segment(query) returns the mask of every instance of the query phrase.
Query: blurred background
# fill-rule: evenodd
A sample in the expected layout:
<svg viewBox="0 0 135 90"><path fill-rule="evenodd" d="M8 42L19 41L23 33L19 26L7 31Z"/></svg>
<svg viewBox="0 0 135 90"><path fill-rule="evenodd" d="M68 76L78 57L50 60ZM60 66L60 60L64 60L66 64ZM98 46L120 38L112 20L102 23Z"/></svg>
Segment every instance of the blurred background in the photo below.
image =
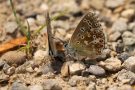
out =
<svg viewBox="0 0 135 90"><path fill-rule="evenodd" d="M115 57L109 64L113 64L111 69L101 64L102 67L105 67L105 70L110 71L116 72L121 70L122 64L126 60L130 57L131 57L128 63L124 64L124 68L128 69L130 71L135 72L135 56L134 58L135 52L135 0L13 0L13 2L16 12L18 18L19 16L20 20L20 21L23 25L27 26L27 20L28 22L30 27L30 31L33 32L37 30L46 23L45 14L48 9L50 15L51 21L52 32L53 32L55 38L59 38L62 40L67 41L71 38L72 34L80 21L85 14L89 11L93 11L97 13L102 24L105 35L106 35L109 57L114 57L116 56L120 61L120 66L117 64L111 63L114 59L115 60L117 61ZM16 39L25 36L20 32L20 28L16 22L13 12L11 7L10 0L0 0L0 42L1 46L0 47L6 46L5 45L4 43L10 42L8 41L13 40L18 43L19 42L14 40ZM4 73L6 72L7 77L5 75L1 69L0 73L4 76L4 78L0 76L0 86L1 90L5 90L8 88L6 87L2 88L1 86L3 85L3 81L6 82L5 86L7 85L7 81L8 81L12 78L8 77L14 74L16 70L12 67L14 67L14 61L17 65L20 61L23 63L27 60L24 60L24 54L20 53L21 57L21 59L19 57L19 60L16 58L17 61L11 60L10 61L11 56L16 56L16 54L7 55L3 56L3 53L0 53L1 54L2 58L6 58L8 63L12 64L11 65L10 69L15 71L13 72L8 72L9 68L5 69ZM108 79L108 81L112 82L108 85L107 86L107 81L104 77L103 79L102 77L103 81L98 80L96 77L90 77L90 79L95 80L97 81L93 82L92 82L88 85L97 85L95 86L99 88L97 90L106 90L107 87L111 88L113 87L108 87L113 83L116 83ZM46 48L47 39L46 38L46 34L44 38L43 35L46 31L46 26L45 28L41 30L41 32L38 37L34 42L35 42L38 48ZM121 88L131 88L131 86L135 81L135 73L133 73L128 76L133 78L133 81L129 81L132 79L130 77L130 80L126 82L127 86L124 86ZM124 85L124 81L122 81L121 77L117 77L118 81L117 83L122 82L122 83L119 89L107 89L108 90L134 90L132 89L120 89L122 85ZM33 85L37 79L35 79L35 81L30 82L29 81L28 77L25 81L24 79L21 81L25 82L25 85ZM34 52L34 60L36 57L36 59L45 55L47 54L45 52L45 54L39 51L40 55ZM64 90L63 87L68 87L72 86L72 81L69 81L69 86L65 86L67 85L67 83L60 89L48 89L51 90ZM30 76L31 73L35 72L37 73L38 71L28 67L26 71L30 73L28 76ZM46 73L46 66L43 66L42 69L45 68L42 73ZM86 81L87 78L77 77L77 79L80 78L85 81ZM26 43L26 40L19 39L20 43L21 41ZM36 63L40 63L41 66L42 61L36 61ZM48 81L49 85L54 81ZM98 85L97 82L102 82L102 84ZM65 83L66 81L65 82L60 80L61 83ZM106 55L105 59L109 58ZM0 63L0 66L5 65ZM80 90L85 90L84 87L83 89L78 89ZM29 65L32 67L33 63ZM48 85L47 83L44 83L44 85ZM97 89L88 89L91 90L95 90ZM123 72L128 72L126 71L122 71L123 74ZM44 76L40 79L45 78ZM27 89L21 89L24 90L29 90ZM33 90L37 90L37 89L30 89ZM70 89L64 89L67 90L72 90ZM58 77L56 76L54 74L54 77ZM43 89L39 89L38 90L42 90ZM14 79L13 81L10 82L14 82ZM110 78L112 78L111 75ZM114 66L119 66L117 67ZM92 70L95 71L97 70ZM24 76L19 76L22 77ZM114 81L114 76L113 79ZM11 89L14 90L16 89Z"/></svg>

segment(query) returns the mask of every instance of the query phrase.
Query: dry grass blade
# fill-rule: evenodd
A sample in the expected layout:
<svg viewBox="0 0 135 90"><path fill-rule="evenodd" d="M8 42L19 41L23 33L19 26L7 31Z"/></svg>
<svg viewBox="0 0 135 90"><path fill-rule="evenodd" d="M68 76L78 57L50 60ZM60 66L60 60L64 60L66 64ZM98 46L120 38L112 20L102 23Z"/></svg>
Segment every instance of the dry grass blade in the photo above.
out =
<svg viewBox="0 0 135 90"><path fill-rule="evenodd" d="M0 45L0 54L5 52L11 49L23 44L26 43L27 39L26 37L19 37L21 38L14 39L4 44Z"/></svg>

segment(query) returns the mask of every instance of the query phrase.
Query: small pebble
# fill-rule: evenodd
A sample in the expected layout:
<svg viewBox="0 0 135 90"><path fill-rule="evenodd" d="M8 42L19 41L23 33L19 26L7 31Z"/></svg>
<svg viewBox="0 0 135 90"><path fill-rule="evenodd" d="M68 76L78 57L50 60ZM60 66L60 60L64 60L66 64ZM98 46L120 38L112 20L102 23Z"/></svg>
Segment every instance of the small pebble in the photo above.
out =
<svg viewBox="0 0 135 90"><path fill-rule="evenodd" d="M70 62L65 62L61 68L61 75L64 77L69 76L69 65L73 63L74 62L72 62L68 61Z"/></svg>
<svg viewBox="0 0 135 90"><path fill-rule="evenodd" d="M42 73L42 74L46 74L50 72L54 73L54 71L51 65L51 63L47 63L47 64L41 66L40 69Z"/></svg>
<svg viewBox="0 0 135 90"><path fill-rule="evenodd" d="M5 72L4 70L5 74L9 75L13 75L15 72L15 67L12 67L8 68Z"/></svg>
<svg viewBox="0 0 135 90"><path fill-rule="evenodd" d="M124 68L135 73L135 57L133 56L129 57L127 60L126 59L122 65L123 67Z"/></svg>
<svg viewBox="0 0 135 90"><path fill-rule="evenodd" d="M81 71L85 69L86 67L83 63L79 62L75 62L77 63L74 63L70 65L69 66L69 71L71 75L76 74L81 74Z"/></svg>
<svg viewBox="0 0 135 90"><path fill-rule="evenodd" d="M92 74L98 76L104 76L106 72L105 71L102 67L95 65L90 65L89 69L87 70Z"/></svg>
<svg viewBox="0 0 135 90"><path fill-rule="evenodd" d="M85 77L79 76L72 76L68 82L69 85L73 87L74 87L78 85L82 85L81 84L85 86L89 84L89 79Z"/></svg>
<svg viewBox="0 0 135 90"><path fill-rule="evenodd" d="M8 72L6 71L12 66L7 65L9 64L4 64L3 69L4 72Z"/></svg>
<svg viewBox="0 0 135 90"><path fill-rule="evenodd" d="M109 36L109 40L111 41L115 41L118 40L119 37L120 39L121 33L117 31L113 33Z"/></svg>
<svg viewBox="0 0 135 90"><path fill-rule="evenodd" d="M134 34L131 32L127 31L123 33L122 36L123 41L124 45L128 45L126 46L130 45L134 45L135 43L135 34Z"/></svg>
<svg viewBox="0 0 135 90"><path fill-rule="evenodd" d="M131 85L135 83L135 73L134 73L130 71L128 71L124 69L122 69L122 70L118 72L118 74L117 79L123 83L126 84L130 84Z"/></svg>
<svg viewBox="0 0 135 90"><path fill-rule="evenodd" d="M127 26L128 28L126 20L119 18L121 19L116 20L113 24L111 29L114 31L121 32L121 33L127 30Z"/></svg>
<svg viewBox="0 0 135 90"><path fill-rule="evenodd" d="M128 29L131 31L134 31L135 27L135 22L131 22L130 24L129 22ZM135 32L133 32L133 33L134 33Z"/></svg>
<svg viewBox="0 0 135 90"><path fill-rule="evenodd" d="M34 60L39 60L39 61L44 59L45 57L49 55L48 51L47 50L45 51L41 50L37 50L34 54Z"/></svg>
<svg viewBox="0 0 135 90"><path fill-rule="evenodd" d="M129 19L134 15L135 11L134 9L126 9L128 10L124 10L121 14L121 16Z"/></svg>
<svg viewBox="0 0 135 90"><path fill-rule="evenodd" d="M7 22L4 26L4 27L6 31L6 32L11 34L17 30L18 26L16 22L12 21L13 22Z"/></svg>
<svg viewBox="0 0 135 90"><path fill-rule="evenodd" d="M20 82L17 81L13 83L10 90L29 90L29 88L25 86L25 85Z"/></svg>
<svg viewBox="0 0 135 90"><path fill-rule="evenodd" d="M125 0L107 0L105 4L107 7L111 8L115 8L119 6L123 5Z"/></svg>
<svg viewBox="0 0 135 90"><path fill-rule="evenodd" d="M26 71L30 73L33 73L34 71L32 67L30 66L28 67L26 67Z"/></svg>
<svg viewBox="0 0 135 90"><path fill-rule="evenodd" d="M119 59L123 62L131 56L127 53L125 52L124 52L122 53L119 55L118 54L118 59Z"/></svg>
<svg viewBox="0 0 135 90"><path fill-rule="evenodd" d="M124 44L120 42L118 42L115 47L115 51L118 53L122 53L124 50Z"/></svg>
<svg viewBox="0 0 135 90"><path fill-rule="evenodd" d="M113 57L109 58L103 62L102 60L99 64L101 66L106 70L115 72L120 70L122 66L121 63L121 61L117 58L116 58Z"/></svg>
<svg viewBox="0 0 135 90"><path fill-rule="evenodd" d="M55 80L51 79L47 80L44 80L43 84L42 82L43 90L61 90L63 89L59 86L59 82Z"/></svg>

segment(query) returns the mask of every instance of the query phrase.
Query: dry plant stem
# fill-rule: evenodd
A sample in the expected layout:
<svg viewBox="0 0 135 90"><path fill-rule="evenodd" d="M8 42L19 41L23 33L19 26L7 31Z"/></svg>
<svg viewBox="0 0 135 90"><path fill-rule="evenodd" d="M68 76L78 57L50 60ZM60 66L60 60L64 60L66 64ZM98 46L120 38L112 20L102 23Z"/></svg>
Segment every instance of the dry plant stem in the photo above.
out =
<svg viewBox="0 0 135 90"><path fill-rule="evenodd" d="M27 28L27 33L26 37L27 35L27 39L26 52L27 58L31 58L32 56L32 46L31 39L32 35L31 37L30 27L28 21L27 22L28 27L27 25L28 29Z"/></svg>
<svg viewBox="0 0 135 90"><path fill-rule="evenodd" d="M46 18L47 31L48 37L49 51L50 55L55 56L53 57L57 56L57 53L55 45L53 38L51 26L51 21L49 16L49 12L47 11L46 10L46 16L45 14Z"/></svg>

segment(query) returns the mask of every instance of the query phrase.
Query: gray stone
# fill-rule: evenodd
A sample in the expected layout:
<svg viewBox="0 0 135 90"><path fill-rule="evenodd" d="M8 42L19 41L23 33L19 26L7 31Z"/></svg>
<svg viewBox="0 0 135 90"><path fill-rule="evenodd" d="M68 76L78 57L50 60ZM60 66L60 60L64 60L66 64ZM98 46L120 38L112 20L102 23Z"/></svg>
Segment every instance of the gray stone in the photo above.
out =
<svg viewBox="0 0 135 90"><path fill-rule="evenodd" d="M47 56L49 56L48 50L44 51L39 49L40 50L37 50L34 54L34 60L38 60L36 61L40 60L38 61L42 60Z"/></svg>
<svg viewBox="0 0 135 90"><path fill-rule="evenodd" d="M81 74L81 71L85 69L87 67L81 62L75 62L77 63L70 64L69 67L69 71L71 75L77 74Z"/></svg>
<svg viewBox="0 0 135 90"><path fill-rule="evenodd" d="M130 24L129 22L128 29L128 30L133 31L134 34L135 24L135 22L131 22Z"/></svg>
<svg viewBox="0 0 135 90"><path fill-rule="evenodd" d="M88 70L91 74L99 76L104 76L106 72L105 71L102 67L95 65L90 65L89 69Z"/></svg>
<svg viewBox="0 0 135 90"><path fill-rule="evenodd" d="M123 33L122 37L124 45L134 45L135 43L135 35L132 33L128 31L127 31Z"/></svg>
<svg viewBox="0 0 135 90"><path fill-rule="evenodd" d="M7 22L4 26L5 29L7 33L13 34L11 33L15 32L15 29L16 31L18 26L16 22Z"/></svg>
<svg viewBox="0 0 135 90"><path fill-rule="evenodd" d="M15 73L19 74L22 73L26 73L27 72L26 68L32 66L31 63L33 61L29 61L25 62L25 63L21 65L16 68Z"/></svg>
<svg viewBox="0 0 135 90"><path fill-rule="evenodd" d="M11 75L15 73L15 67L10 67L4 70L3 68L4 73L8 75Z"/></svg>
<svg viewBox="0 0 135 90"><path fill-rule="evenodd" d="M124 44L120 42L117 42L114 50L118 53L122 53L124 49Z"/></svg>
<svg viewBox="0 0 135 90"><path fill-rule="evenodd" d="M41 66L40 69L43 74L46 74L50 72L53 73L54 71L51 65L51 63L47 63L47 64Z"/></svg>
<svg viewBox="0 0 135 90"><path fill-rule="evenodd" d="M125 0L107 0L105 4L107 7L111 8L115 8L124 4Z"/></svg>
<svg viewBox="0 0 135 90"><path fill-rule="evenodd" d="M9 51L7 52L1 56L1 59L7 62L9 65L14 64L18 65L23 64L26 60L26 53L21 51Z"/></svg>
<svg viewBox="0 0 135 90"><path fill-rule="evenodd" d="M99 64L99 65L103 67L105 70L112 71L116 72L117 71L121 69L122 65L121 66L121 61L117 58L112 57L110 58L109 58L103 62L102 60Z"/></svg>
<svg viewBox="0 0 135 90"><path fill-rule="evenodd" d="M85 78L87 77L77 76L72 76L69 81L68 84L73 87L79 85L83 84L84 85L88 85L90 80L91 79Z"/></svg>
<svg viewBox="0 0 135 90"><path fill-rule="evenodd" d="M25 86L25 85L20 82L17 81L13 83L11 87L11 90L29 90L29 88Z"/></svg>
<svg viewBox="0 0 135 90"><path fill-rule="evenodd" d="M119 55L118 56L119 59L123 62L131 56L127 53L125 52L124 52Z"/></svg>
<svg viewBox="0 0 135 90"><path fill-rule="evenodd" d="M30 73L33 73L34 71L32 67L31 66L27 66L29 67L26 67L26 71Z"/></svg>
<svg viewBox="0 0 135 90"><path fill-rule="evenodd" d="M131 57L130 57L126 60L125 61L122 65L124 68L135 73L135 57L133 56Z"/></svg>
<svg viewBox="0 0 135 90"><path fill-rule="evenodd" d="M111 41L115 41L118 40L119 37L120 39L121 33L117 31L113 33L109 36L109 40Z"/></svg>
<svg viewBox="0 0 135 90"><path fill-rule="evenodd" d="M128 10L124 10L121 14L121 16L129 19L134 15L135 11L134 9L126 9Z"/></svg>
<svg viewBox="0 0 135 90"><path fill-rule="evenodd" d="M61 68L61 75L64 77L69 76L70 72L69 74L69 65L73 63L72 61L68 61L66 62L65 62Z"/></svg>
<svg viewBox="0 0 135 90"><path fill-rule="evenodd" d="M4 64L3 69L3 71L7 71L11 66L7 65L9 64Z"/></svg>
<svg viewBox="0 0 135 90"><path fill-rule="evenodd" d="M63 89L59 86L59 82L53 79L48 79L50 80L44 80L43 84L42 82L43 90L61 90Z"/></svg>
<svg viewBox="0 0 135 90"><path fill-rule="evenodd" d="M126 20L119 18L121 19L116 20L113 24L111 30L112 28L112 32L113 31L123 32L127 30L127 24Z"/></svg>
<svg viewBox="0 0 135 90"><path fill-rule="evenodd" d="M135 82L135 73L134 73L130 71L128 71L124 69L122 69L122 70L118 72L117 79L123 83L130 84L134 84Z"/></svg>

